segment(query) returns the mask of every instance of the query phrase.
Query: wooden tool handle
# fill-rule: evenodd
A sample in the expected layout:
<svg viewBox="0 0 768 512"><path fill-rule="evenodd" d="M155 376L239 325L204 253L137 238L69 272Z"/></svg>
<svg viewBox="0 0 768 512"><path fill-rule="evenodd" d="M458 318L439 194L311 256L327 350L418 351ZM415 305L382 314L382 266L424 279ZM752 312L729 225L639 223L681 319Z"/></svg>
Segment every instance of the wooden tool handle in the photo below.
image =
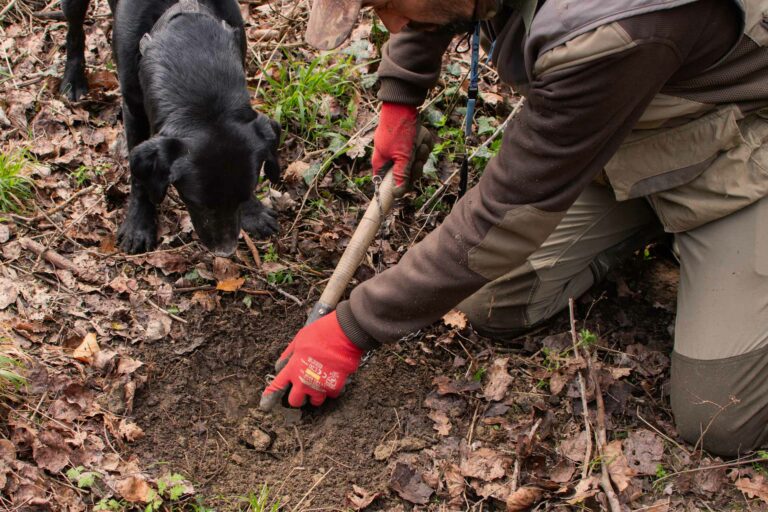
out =
<svg viewBox="0 0 768 512"><path fill-rule="evenodd" d="M306 325L334 310L344 293L349 282L362 261L370 245L374 239L383 221L391 210L394 202L394 178L392 172L387 172L360 222L324 290L319 300L315 305L307 321Z"/></svg>

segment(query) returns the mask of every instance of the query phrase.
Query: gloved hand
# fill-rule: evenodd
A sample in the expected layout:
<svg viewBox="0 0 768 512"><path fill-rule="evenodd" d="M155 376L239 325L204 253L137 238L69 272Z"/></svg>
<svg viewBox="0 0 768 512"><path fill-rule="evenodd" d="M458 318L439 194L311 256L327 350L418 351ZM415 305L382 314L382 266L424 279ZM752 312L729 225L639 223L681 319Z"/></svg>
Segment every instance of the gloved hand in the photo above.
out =
<svg viewBox="0 0 768 512"><path fill-rule="evenodd" d="M395 182L394 195L399 197L412 188L413 184L421 177L423 167L430 155L433 145L432 137L427 130L418 124L418 112L415 106L384 102L381 109L379 124L374 135L374 149L372 161L375 176L387 162L394 162L392 170Z"/></svg>
<svg viewBox="0 0 768 512"><path fill-rule="evenodd" d="M260 408L268 412L280 402L289 385L292 386L287 400L292 407L301 407L308 397L311 405L320 406L327 397L335 398L339 396L349 375L355 372L359 366L363 351L349 340L341 328L335 311L330 314L301 329L279 358L275 366L278 375L265 389L260 402Z"/></svg>

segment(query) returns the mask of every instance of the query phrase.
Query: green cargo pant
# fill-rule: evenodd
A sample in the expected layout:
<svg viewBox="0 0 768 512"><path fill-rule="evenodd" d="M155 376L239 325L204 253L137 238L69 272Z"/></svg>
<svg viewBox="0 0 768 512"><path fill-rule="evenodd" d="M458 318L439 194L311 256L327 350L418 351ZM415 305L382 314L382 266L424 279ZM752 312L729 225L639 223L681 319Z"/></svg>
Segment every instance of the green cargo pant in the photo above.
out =
<svg viewBox="0 0 768 512"><path fill-rule="evenodd" d="M705 448L719 455L736 455L756 448L768 441L768 202L766 198L729 216L675 236L681 263L681 273L672 364L671 401L679 434L692 445L701 439ZM632 243L660 226L653 211L644 199L616 202L611 189L593 184L581 195L553 234L523 265L487 285L460 305L478 331L489 336L503 339L513 337L549 318L566 307L569 297L578 297L604 276L622 253L638 248Z"/></svg>

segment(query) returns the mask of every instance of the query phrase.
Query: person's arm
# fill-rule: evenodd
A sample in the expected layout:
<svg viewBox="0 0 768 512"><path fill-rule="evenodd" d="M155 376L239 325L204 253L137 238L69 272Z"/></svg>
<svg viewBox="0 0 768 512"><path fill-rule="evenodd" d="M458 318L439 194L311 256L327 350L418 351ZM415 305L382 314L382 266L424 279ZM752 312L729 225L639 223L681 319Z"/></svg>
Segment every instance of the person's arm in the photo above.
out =
<svg viewBox="0 0 768 512"><path fill-rule="evenodd" d="M606 58L546 74L532 83L526 104L506 132L500 153L490 161L480 181L454 208L440 227L408 251L397 265L356 287L349 300L338 305L338 318L344 332L358 346L370 349L379 343L393 341L435 321L465 298L491 280L524 263L528 256L544 242L579 194L608 161L631 130L651 100L681 64L681 57L675 46L663 41L646 41Z"/></svg>
<svg viewBox="0 0 768 512"><path fill-rule="evenodd" d="M380 87L377 98L383 102L414 106L422 105L430 89L437 84L441 70L443 56L455 34L443 30L431 32L415 31L407 28L399 33L393 34L382 50L382 61L378 70Z"/></svg>

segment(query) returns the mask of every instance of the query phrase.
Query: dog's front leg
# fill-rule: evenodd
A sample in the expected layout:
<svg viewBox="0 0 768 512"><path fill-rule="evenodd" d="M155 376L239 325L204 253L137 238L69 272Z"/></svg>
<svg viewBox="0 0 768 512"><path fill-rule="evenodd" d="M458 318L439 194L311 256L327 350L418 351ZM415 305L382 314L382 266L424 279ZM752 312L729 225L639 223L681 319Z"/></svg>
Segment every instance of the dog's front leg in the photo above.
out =
<svg viewBox="0 0 768 512"><path fill-rule="evenodd" d="M134 101L130 102L126 100L123 104L122 112L127 144L129 151L142 142L150 138L150 130L149 121L147 117L142 104Z"/></svg>
<svg viewBox="0 0 768 512"><path fill-rule="evenodd" d="M75 102L88 92L88 85L85 73L85 58L84 54L85 36L83 25L90 0L62 0L62 10L68 22L68 27L66 45L66 60L65 69L59 91Z"/></svg>
<svg viewBox="0 0 768 512"><path fill-rule="evenodd" d="M242 209L242 228L247 232L261 239L266 238L277 233L279 229L276 212L265 206L253 196L250 200L243 204Z"/></svg>
<svg viewBox="0 0 768 512"><path fill-rule="evenodd" d="M135 179L131 180L131 190L126 215L118 231L117 239L120 248L127 253L133 254L151 251L156 246L157 228L157 208L150 199L149 195L144 186Z"/></svg>

